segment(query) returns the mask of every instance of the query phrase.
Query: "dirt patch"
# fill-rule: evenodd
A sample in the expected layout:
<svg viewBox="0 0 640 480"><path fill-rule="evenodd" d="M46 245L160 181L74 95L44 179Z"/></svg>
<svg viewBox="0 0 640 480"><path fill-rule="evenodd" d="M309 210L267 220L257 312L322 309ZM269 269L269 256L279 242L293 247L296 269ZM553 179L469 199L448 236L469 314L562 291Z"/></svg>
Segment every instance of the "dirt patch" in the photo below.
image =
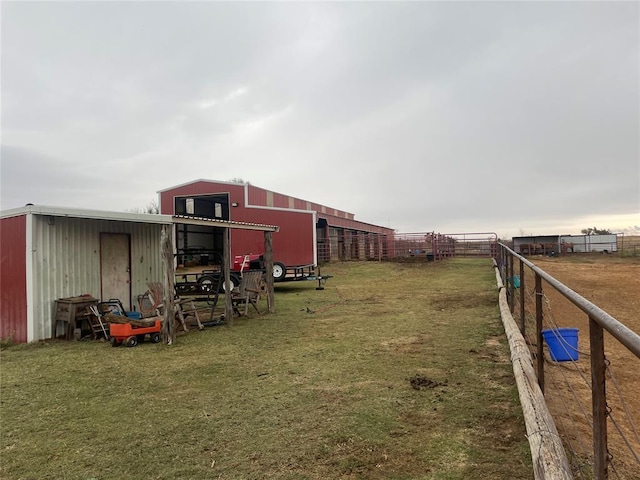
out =
<svg viewBox="0 0 640 480"><path fill-rule="evenodd" d="M443 382L436 381L419 374L417 374L407 379L411 385L414 390L432 389L441 386L447 386L448 384L446 380Z"/></svg>

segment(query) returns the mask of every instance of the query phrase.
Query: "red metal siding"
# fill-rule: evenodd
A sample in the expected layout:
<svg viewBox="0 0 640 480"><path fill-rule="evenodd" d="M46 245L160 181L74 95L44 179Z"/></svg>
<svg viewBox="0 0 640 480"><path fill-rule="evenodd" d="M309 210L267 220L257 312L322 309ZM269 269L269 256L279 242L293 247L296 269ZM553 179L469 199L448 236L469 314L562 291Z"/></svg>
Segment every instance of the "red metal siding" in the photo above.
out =
<svg viewBox="0 0 640 480"><path fill-rule="evenodd" d="M279 193L275 193L273 194L274 198L274 205L272 206L279 208L289 208L289 196L280 194Z"/></svg>
<svg viewBox="0 0 640 480"><path fill-rule="evenodd" d="M22 343L27 342L27 295L26 272L26 215L6 218L0 220L0 338L5 339L9 337L16 342Z"/></svg>
<svg viewBox="0 0 640 480"><path fill-rule="evenodd" d="M250 205L263 206L267 206L267 190L257 187L249 185L248 190L248 201Z"/></svg>
<svg viewBox="0 0 640 480"><path fill-rule="evenodd" d="M283 263L288 266L314 264L314 237L315 227L312 213L254 208L238 208L233 210L233 221L260 223L280 226L279 232L273 233L273 243L274 261ZM264 253L264 232L242 231L232 231L232 256L253 253Z"/></svg>

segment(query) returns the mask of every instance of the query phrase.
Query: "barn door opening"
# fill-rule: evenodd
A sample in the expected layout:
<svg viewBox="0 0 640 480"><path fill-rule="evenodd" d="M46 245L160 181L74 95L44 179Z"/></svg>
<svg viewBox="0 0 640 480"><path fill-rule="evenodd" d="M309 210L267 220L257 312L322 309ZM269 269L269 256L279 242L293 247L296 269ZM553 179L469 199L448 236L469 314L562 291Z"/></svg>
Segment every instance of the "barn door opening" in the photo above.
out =
<svg viewBox="0 0 640 480"><path fill-rule="evenodd" d="M101 297L103 301L115 298L119 298L125 309L131 310L131 271L130 248L130 236L126 234L101 233L100 238L101 287Z"/></svg>

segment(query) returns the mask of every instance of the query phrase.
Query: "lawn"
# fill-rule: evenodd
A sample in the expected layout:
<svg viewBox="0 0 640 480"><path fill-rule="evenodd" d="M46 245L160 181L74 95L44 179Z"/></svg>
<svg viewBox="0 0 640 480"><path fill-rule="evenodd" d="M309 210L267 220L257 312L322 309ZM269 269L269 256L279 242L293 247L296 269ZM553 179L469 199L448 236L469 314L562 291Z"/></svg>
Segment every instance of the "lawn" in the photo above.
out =
<svg viewBox="0 0 640 480"><path fill-rule="evenodd" d="M276 314L236 319L232 327L217 326L179 336L174 346L146 343L134 348L113 348L106 342L52 342L8 347L1 352L1 479L218 479L516 479L532 477L529 449L498 310L494 271L489 260L456 259L438 263L404 264L367 262L330 264L322 272L331 275L325 290L317 291L313 282L279 284L276 289Z"/></svg>

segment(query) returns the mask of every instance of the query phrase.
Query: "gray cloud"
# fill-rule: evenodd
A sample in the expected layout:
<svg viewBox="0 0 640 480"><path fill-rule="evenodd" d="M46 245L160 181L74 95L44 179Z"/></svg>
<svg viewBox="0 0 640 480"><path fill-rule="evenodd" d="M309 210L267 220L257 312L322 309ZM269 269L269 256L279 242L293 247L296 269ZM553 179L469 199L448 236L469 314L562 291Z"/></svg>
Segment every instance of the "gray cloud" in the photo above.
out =
<svg viewBox="0 0 640 480"><path fill-rule="evenodd" d="M639 5L621 2L204 3L7 3L2 6L2 209L20 205L36 195L39 203L58 205L83 199L81 205L121 210L147 204L157 190L197 178L227 179L240 176L260 186L354 212L359 219L404 230L501 230L516 234L519 228L552 228L595 216L640 216L639 115Z"/></svg>

